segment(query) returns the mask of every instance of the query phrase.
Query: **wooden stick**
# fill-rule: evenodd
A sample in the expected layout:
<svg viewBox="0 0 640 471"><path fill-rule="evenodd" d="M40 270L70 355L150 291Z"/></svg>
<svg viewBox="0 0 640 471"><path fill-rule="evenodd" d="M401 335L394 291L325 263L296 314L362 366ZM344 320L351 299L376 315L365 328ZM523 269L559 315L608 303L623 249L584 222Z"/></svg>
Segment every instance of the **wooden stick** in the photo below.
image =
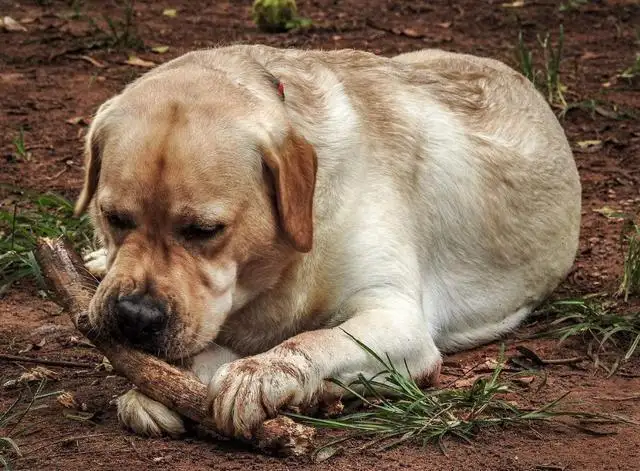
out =
<svg viewBox="0 0 640 471"><path fill-rule="evenodd" d="M98 283L85 268L82 260L67 242L62 239L41 238L38 242L35 254L44 276L59 303L66 309L77 329L87 337L109 360L116 371L127 378L144 394L186 417L215 432L215 425L207 409L207 387L195 377L149 354L115 343L107 337L100 336L91 328L87 315L87 310ZM266 422L256 434L257 440L251 441L252 445L262 450L287 455L301 455L312 451L315 429L296 423L284 416Z"/></svg>

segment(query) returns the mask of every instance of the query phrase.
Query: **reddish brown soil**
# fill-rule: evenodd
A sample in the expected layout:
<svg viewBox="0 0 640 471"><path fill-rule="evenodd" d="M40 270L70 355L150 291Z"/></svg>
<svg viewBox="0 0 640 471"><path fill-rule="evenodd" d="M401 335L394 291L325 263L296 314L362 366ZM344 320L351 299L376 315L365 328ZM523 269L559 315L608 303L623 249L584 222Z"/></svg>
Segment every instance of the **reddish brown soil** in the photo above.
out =
<svg viewBox="0 0 640 471"><path fill-rule="evenodd" d="M258 32L249 20L250 2L195 1L173 0L167 4L138 0L135 10L139 34L147 46L170 45L167 54L138 53L141 58L159 63L193 49L234 42L259 43L288 47L359 48L389 55L430 46L491 56L512 64L519 29L531 46L537 34L554 33L564 23L566 43L562 74L569 102L600 99L604 113L573 109L562 122L573 147L582 178L584 194L583 229L580 255L574 270L557 296L616 290L623 260L619 245L620 224L592 211L604 206L637 211L640 200L640 81L618 79L615 75L631 65L639 46L640 4L633 0L592 1L575 10L559 12L559 1L526 1L525 7L503 8L501 0L483 1L299 0L299 9L316 24L306 32L269 35ZM63 469L67 470L158 469L306 469L328 467L338 470L380 469L503 470L640 470L640 428L629 425L616 426L617 434L597 436L571 428L547 425L528 429L499 429L482 432L471 445L448 439L446 456L435 446L406 445L387 452L351 450L324 464L314 465L303 459L280 459L258 455L239 446L193 438L180 441L165 439L143 440L120 429L111 400L129 387L125 380L92 369L50 367L61 376L47 384L46 391L68 390L95 415L92 421L77 421L64 416L62 407L52 398L42 401L49 407L31 412L19 426L29 430L15 438L25 454L14 462L16 469ZM71 117L90 117L100 103L146 69L123 64L130 52L105 48L85 17L90 16L102 24L103 14L117 19L124 16L114 1L81 1L83 18L69 19L71 1L0 1L0 14L24 21L28 32L0 32L1 147L0 182L40 191L53 190L72 198L80 192L83 123L69 124ZM55 304L41 299L34 284L21 282L0 301L0 352L16 354L32 342L47 341L42 348L25 353L36 357L97 363L102 358L96 351L73 343L70 339L76 333ZM527 390L520 400L539 405L571 390L575 408L622 414L640 421L640 400L606 400L639 394L640 388L640 359L634 358L610 379L588 361L572 366L547 367L548 381L540 391ZM526 336L537 324L505 340L511 353L516 344L525 345L547 359L585 355L585 342L576 339L560 346L553 340L526 340ZM460 374L461 369L497 355L497 344L449 358L443 371L450 379ZM14 159L12 141L22 126L32 160ZM32 364L1 362L1 381L16 377ZM18 390L0 390L0 411L18 396ZM602 145L586 152L579 149L578 141L601 140ZM177 8L177 17L162 16L163 8ZM101 68L80 57L86 54L97 60ZM628 114L616 120L613 108Z"/></svg>

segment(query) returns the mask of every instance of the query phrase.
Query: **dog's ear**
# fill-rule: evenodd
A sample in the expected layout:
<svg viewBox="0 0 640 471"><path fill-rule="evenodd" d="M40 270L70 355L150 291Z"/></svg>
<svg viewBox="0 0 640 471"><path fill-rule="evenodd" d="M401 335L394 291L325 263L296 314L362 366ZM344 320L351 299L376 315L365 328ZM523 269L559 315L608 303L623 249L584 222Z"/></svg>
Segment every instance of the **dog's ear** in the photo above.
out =
<svg viewBox="0 0 640 471"><path fill-rule="evenodd" d="M84 158L85 162L85 175L83 188L74 208L74 215L78 216L86 210L96 191L98 184L100 172L102 156L102 150L106 133L105 126L107 113L112 103L112 99L102 104L99 108L90 126L86 137L85 144Z"/></svg>
<svg viewBox="0 0 640 471"><path fill-rule="evenodd" d="M313 240L313 204L317 167L317 160L314 148L303 138L290 131L280 149L274 151L270 150L263 150L263 159L272 176L275 185L276 195L280 224L288 240L297 251L304 252L311 251Z"/></svg>

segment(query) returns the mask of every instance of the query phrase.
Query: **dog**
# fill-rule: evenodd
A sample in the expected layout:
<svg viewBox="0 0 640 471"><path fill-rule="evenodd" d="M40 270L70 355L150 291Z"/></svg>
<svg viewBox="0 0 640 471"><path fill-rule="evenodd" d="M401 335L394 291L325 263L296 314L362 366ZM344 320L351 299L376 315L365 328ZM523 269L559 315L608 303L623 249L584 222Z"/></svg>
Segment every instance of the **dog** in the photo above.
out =
<svg viewBox="0 0 640 471"><path fill-rule="evenodd" d="M320 51L237 45L187 53L148 72L100 106L87 134L85 182L75 212L89 211L102 249L87 257L87 269L103 278L91 303L89 317L94 329L181 366L209 386L209 410L221 434L250 438L260 424L283 408L310 406L339 391L327 379L349 383L359 376L374 376L382 367L358 342L402 366L422 386L436 383L443 353L469 348L494 340L514 329L568 275L577 251L581 210L581 186L570 146L551 108L526 78L497 60L435 50L424 50L387 58L356 50ZM142 435L181 435L185 425L178 414L134 389L118 398L118 416L125 426Z"/></svg>

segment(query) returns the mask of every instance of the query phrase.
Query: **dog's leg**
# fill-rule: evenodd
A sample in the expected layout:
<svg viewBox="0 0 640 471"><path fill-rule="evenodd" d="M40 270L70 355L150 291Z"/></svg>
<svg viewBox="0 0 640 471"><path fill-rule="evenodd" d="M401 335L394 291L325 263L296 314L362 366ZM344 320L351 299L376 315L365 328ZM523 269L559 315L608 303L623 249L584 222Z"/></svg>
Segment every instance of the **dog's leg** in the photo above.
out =
<svg viewBox="0 0 640 471"><path fill-rule="evenodd" d="M355 338L384 358L388 355L392 362L403 372L405 360L413 377L427 381L439 372L441 360L440 355L424 323L419 302L403 295L384 290L359 295L350 302L348 308L355 315L338 327L302 333L285 341L276 347L262 354L237 360L220 367L209 385L213 416L220 431L229 435L250 437L258 425L268 417L274 416L279 408L290 405L308 405L322 398L324 378L338 378L348 382L361 374L370 377L380 372L384 367L352 339Z"/></svg>
<svg viewBox="0 0 640 471"><path fill-rule="evenodd" d="M183 420L181 416L164 405L152 399L135 389L132 389L117 399L118 417L122 425L136 433L143 436L157 437L162 435L177 436L185 432ZM216 346L194 356L191 360L191 370L203 383L208 383L217 370L224 364L239 358L236 354L224 348Z"/></svg>
<svg viewBox="0 0 640 471"><path fill-rule="evenodd" d="M108 269L107 256L107 252L105 248L102 248L95 251L91 252L84 256L85 266L90 273L97 278L103 278L106 274Z"/></svg>

